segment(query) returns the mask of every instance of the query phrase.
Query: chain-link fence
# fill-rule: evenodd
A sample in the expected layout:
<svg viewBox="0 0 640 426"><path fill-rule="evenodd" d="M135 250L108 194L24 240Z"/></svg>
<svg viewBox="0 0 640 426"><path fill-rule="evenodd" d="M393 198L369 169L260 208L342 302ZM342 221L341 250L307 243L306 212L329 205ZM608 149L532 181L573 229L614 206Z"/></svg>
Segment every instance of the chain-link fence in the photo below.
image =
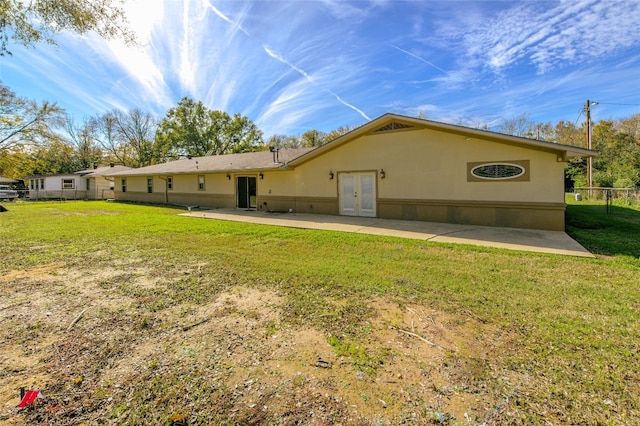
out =
<svg viewBox="0 0 640 426"><path fill-rule="evenodd" d="M581 199L607 202L607 200L612 201L621 201L627 203L640 204L640 188L624 188L583 187L579 188L574 188L573 192L577 200L581 200Z"/></svg>

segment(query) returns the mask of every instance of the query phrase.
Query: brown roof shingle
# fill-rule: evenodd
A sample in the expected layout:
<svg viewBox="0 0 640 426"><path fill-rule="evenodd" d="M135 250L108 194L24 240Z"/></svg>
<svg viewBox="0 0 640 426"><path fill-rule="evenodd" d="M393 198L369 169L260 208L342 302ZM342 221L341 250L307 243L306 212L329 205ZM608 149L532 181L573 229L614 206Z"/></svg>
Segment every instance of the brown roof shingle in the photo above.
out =
<svg viewBox="0 0 640 426"><path fill-rule="evenodd" d="M110 175L113 173L129 170L132 168L121 165L115 165L113 166L106 166L100 167L93 169L89 169L80 171L74 173L84 176L101 176Z"/></svg>
<svg viewBox="0 0 640 426"><path fill-rule="evenodd" d="M134 169L102 173L106 176L128 176L151 175L190 174L199 173L253 171L275 169L284 167L290 161L308 152L314 148L299 148L295 149L283 149L278 152L278 162L274 162L274 153L269 151L263 151L246 153L187 158L150 166Z"/></svg>

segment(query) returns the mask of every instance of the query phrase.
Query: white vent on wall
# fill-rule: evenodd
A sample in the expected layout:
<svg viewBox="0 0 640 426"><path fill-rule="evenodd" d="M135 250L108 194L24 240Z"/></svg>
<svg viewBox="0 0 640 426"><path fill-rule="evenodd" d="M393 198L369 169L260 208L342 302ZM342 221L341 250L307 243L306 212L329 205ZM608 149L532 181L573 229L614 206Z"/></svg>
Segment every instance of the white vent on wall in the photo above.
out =
<svg viewBox="0 0 640 426"><path fill-rule="evenodd" d="M415 126L396 122L392 122L388 124L375 130L374 132L384 132L411 128Z"/></svg>

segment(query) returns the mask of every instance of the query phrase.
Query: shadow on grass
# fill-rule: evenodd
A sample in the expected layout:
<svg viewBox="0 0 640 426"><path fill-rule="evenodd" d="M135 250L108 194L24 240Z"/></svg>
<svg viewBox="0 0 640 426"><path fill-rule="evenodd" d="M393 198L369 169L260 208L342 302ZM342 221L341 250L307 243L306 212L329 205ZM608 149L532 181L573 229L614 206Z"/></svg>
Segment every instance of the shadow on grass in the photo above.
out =
<svg viewBox="0 0 640 426"><path fill-rule="evenodd" d="M568 204L566 212L566 232L586 248L593 253L605 255L624 255L636 258L640 257L640 210L631 207L617 206L612 206L608 214L605 204Z"/></svg>

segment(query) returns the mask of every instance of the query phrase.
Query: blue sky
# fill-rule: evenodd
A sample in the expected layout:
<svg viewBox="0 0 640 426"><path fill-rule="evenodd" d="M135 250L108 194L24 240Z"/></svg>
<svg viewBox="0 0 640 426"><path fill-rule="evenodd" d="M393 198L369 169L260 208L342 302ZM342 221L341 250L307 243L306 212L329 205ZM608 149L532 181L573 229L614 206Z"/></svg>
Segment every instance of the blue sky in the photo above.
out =
<svg viewBox="0 0 640 426"><path fill-rule="evenodd" d="M22 97L56 102L78 120L114 109L140 108L161 118L184 96L203 101L209 108L247 115L268 136L276 134L296 135L310 129L329 131L340 126L357 126L388 112L414 116L421 113L434 120L474 127L494 124L526 112L533 121L585 120L580 114L586 99L600 102L593 110L594 120L629 116L640 112L640 1L583 0L567 1L306 1L126 0L131 29L137 33L141 46L126 47L119 41L105 41L94 35L60 34L57 47L42 44L32 48L10 45L13 55L0 58L0 79Z"/></svg>

